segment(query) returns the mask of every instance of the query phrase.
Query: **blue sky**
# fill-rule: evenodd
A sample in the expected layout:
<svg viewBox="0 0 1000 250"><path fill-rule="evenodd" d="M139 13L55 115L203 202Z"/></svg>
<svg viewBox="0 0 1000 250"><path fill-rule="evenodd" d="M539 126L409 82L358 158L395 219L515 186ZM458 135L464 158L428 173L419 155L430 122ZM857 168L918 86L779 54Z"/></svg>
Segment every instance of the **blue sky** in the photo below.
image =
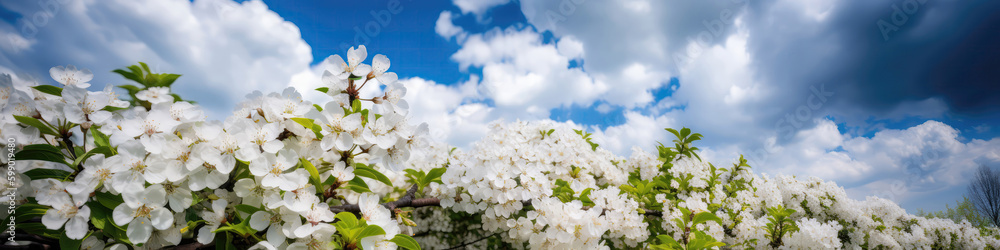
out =
<svg viewBox="0 0 1000 250"><path fill-rule="evenodd" d="M819 177L840 182L855 199L875 195L894 200L912 212L919 208L937 210L961 197L973 169L980 164L1000 167L1000 64L993 62L1000 54L1000 17L993 15L1000 7L996 1L863 1L803 0L619 1L465 0L443 1L354 1L108 0L0 1L0 72L13 73L17 82L55 84L45 73L51 66L71 64L95 71L94 89L125 81L109 72L142 60L158 71L184 74L173 90L204 105L214 119L224 118L235 103L251 90L278 91L289 86L299 88L311 101L324 101L323 96L308 90L318 87L327 56L346 53L346 47L365 44L370 56L385 54L408 89L407 98L412 108L411 121L430 123L434 137L462 148L479 139L493 120L552 120L574 124L594 133L599 143L622 156L631 154L633 145L650 151L657 141L670 141L664 127L689 127L706 135L703 154L717 164L726 164L744 153L759 172Z"/></svg>

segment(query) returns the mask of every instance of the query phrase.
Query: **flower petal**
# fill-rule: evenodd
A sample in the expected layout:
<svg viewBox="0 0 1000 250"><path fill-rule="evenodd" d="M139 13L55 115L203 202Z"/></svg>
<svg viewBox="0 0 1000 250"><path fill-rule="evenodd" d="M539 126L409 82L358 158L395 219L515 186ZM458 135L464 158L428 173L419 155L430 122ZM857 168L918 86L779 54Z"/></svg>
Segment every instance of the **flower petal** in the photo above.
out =
<svg viewBox="0 0 1000 250"><path fill-rule="evenodd" d="M390 66L390 62L388 58L384 55L382 54L378 54L373 57L372 64L373 72L378 75L383 73L387 71Z"/></svg>
<svg viewBox="0 0 1000 250"><path fill-rule="evenodd" d="M55 230L61 228L68 218L62 217L57 209L53 208L47 210L42 217L42 223L46 228Z"/></svg>
<svg viewBox="0 0 1000 250"><path fill-rule="evenodd" d="M174 221L174 216L168 209L160 207L162 208L157 208L151 211L150 215L152 220L151 223L153 227L160 230L164 230L172 226Z"/></svg>
<svg viewBox="0 0 1000 250"><path fill-rule="evenodd" d="M135 244L139 244L147 242L151 235L153 227L148 219L144 217L138 217L132 222L131 222L126 230L126 234L131 242Z"/></svg>
<svg viewBox="0 0 1000 250"><path fill-rule="evenodd" d="M198 230L197 242L204 244L208 244L211 243L214 239L215 235L216 234L211 231L217 230L217 226L211 226L207 225Z"/></svg>
<svg viewBox="0 0 1000 250"><path fill-rule="evenodd" d="M122 226L131 222L134 218L134 214L135 210L123 203L116 207L113 211L113 217L114 221L117 225Z"/></svg>
<svg viewBox="0 0 1000 250"><path fill-rule="evenodd" d="M89 218L85 217L81 217L77 216L69 220L66 224L65 232L68 238L77 240L82 239L87 235L88 231L88 224Z"/></svg>
<svg viewBox="0 0 1000 250"><path fill-rule="evenodd" d="M258 211L251 215L251 219L249 223L252 229L259 231L266 229L270 224L271 213L264 211Z"/></svg>

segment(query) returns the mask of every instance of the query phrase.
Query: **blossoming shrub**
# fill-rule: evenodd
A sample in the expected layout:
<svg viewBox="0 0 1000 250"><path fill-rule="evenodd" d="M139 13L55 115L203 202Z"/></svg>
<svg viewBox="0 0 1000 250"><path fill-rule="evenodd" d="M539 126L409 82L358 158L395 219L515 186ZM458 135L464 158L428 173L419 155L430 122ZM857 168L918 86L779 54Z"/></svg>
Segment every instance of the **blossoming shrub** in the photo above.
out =
<svg viewBox="0 0 1000 250"><path fill-rule="evenodd" d="M291 87L280 93L251 93L224 121L209 121L200 107L169 92L178 75L153 73L143 64L114 71L136 84L121 86L130 96L122 101L110 87L98 92L87 91L91 72L70 67L55 67L49 72L60 85L14 86L9 75L0 75L1 133L9 141L0 160L15 167L18 175L3 184L17 196L3 198L20 206L2 221L24 232L58 240L61 248L103 249L156 248L179 245L266 249L405 249L467 247L583 249L604 248L700 249L717 248L929 248L1000 249L998 229L910 215L891 201L872 197L864 201L850 200L841 186L820 180L754 174L742 157L730 167L719 167L701 160L692 144L702 138L688 129L670 130L678 139L650 154L636 147L630 157L617 156L591 141L588 133L563 124L547 122L492 123L489 134L467 151L426 140L427 125L412 126L407 119L406 89L388 69L390 61L383 55L374 56L370 65L362 62L368 57L364 46L348 50L346 62L339 55L329 58L332 67L322 76L326 86L316 90L329 94L333 100L312 105ZM378 90L362 92L364 86Z"/></svg>

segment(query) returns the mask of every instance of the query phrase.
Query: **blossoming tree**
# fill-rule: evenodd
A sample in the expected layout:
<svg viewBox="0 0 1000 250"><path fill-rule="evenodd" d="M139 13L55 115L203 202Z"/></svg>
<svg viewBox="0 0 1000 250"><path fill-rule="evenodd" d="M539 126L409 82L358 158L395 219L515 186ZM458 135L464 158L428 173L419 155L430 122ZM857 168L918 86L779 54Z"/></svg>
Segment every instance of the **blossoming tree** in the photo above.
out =
<svg viewBox="0 0 1000 250"><path fill-rule="evenodd" d="M862 201L849 199L843 188L824 180L754 174L743 157L729 167L718 167L701 159L693 144L703 136L686 129L666 129L678 138L670 145L659 144L655 153L635 148L629 157L617 156L591 141L590 134L567 125L550 122L493 123L487 136L466 151L428 140L426 125L413 126L407 118L406 89L389 70L389 60L381 54L373 57L369 66L364 45L347 51L347 60L335 55L322 78L325 86L317 89L333 98L325 103L310 104L292 87L280 93L251 93L224 121L209 121L199 106L169 92L178 75L153 73L144 63L113 71L136 83L120 86L129 94L123 100L109 87L97 92L89 91L91 72L70 67L53 67L49 73L60 85L14 86L9 75L0 75L1 133L9 141L0 160L16 169L3 187L16 195L3 198L18 206L2 221L34 239L72 249L155 249L173 246L193 248L213 246L220 249L405 249L469 247L568 249L655 249L780 248L803 249L861 248L929 248L1000 249L998 229L910 215L891 201L872 197ZM365 87L379 89L378 96L361 96ZM29 237L14 233L15 241Z"/></svg>

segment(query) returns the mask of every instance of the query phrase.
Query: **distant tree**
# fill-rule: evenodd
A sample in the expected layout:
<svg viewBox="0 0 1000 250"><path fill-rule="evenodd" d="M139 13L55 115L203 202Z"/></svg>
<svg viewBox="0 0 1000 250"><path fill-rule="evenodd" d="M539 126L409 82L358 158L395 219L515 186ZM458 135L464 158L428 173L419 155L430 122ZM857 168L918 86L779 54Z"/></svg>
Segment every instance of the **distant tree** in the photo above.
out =
<svg viewBox="0 0 1000 250"><path fill-rule="evenodd" d="M972 180L968 189L969 198L975 206L979 213L988 220L995 226L1000 226L1000 171L996 171L990 168L985 165L981 165Z"/></svg>
<svg viewBox="0 0 1000 250"><path fill-rule="evenodd" d="M956 201L956 206L952 207L946 204L945 210L933 212L926 212L921 209L916 213L919 216L931 218L939 218L950 219L957 223L961 223L963 220L968 221L973 225L977 227L991 226L993 223L983 216L979 214L972 202L968 197L963 197L963 199Z"/></svg>

